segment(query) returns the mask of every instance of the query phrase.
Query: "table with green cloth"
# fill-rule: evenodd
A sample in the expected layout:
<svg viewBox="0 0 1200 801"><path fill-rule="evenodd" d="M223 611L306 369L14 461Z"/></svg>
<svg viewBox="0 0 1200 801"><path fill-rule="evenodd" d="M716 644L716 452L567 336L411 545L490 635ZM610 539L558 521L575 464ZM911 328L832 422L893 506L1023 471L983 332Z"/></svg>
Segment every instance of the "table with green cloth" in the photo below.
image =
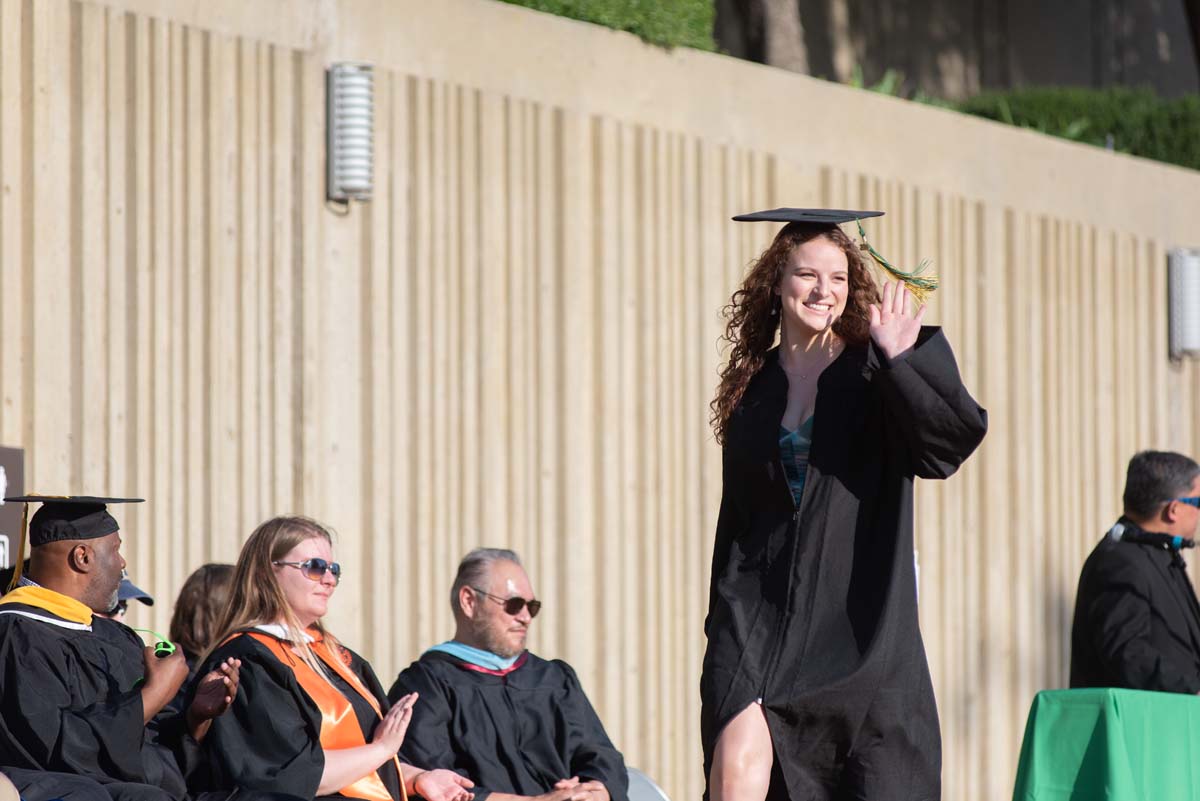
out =
<svg viewBox="0 0 1200 801"><path fill-rule="evenodd" d="M1197 801L1200 797L1200 696L1106 688L1087 689L1042 691L1036 695L1028 717L1013 794L1013 801Z"/></svg>

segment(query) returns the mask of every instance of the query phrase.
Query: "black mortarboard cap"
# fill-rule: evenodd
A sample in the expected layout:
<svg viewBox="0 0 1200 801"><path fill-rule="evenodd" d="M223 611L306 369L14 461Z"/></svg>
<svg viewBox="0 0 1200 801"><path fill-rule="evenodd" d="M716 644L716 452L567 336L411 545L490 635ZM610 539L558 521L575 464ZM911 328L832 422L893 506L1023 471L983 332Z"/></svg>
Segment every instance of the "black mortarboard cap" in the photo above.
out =
<svg viewBox="0 0 1200 801"><path fill-rule="evenodd" d="M834 225L874 217L883 216L884 212L834 209L788 208L778 208L734 216L733 221L759 221L788 223L792 222Z"/></svg>
<svg viewBox="0 0 1200 801"><path fill-rule="evenodd" d="M41 503L40 507L29 522L29 543L33 548L56 541L93 539L111 534L119 530L117 522L107 511L106 504L142 502L143 499L78 496L54 497L36 496L5 497L5 502Z"/></svg>
<svg viewBox="0 0 1200 801"><path fill-rule="evenodd" d="M106 509L106 504L123 503L139 503L144 499L83 496L64 496L28 495L4 498L5 502L38 503L42 505L28 522L28 531L22 526L21 540L16 556L17 570L13 578L13 586L22 572L20 568L24 557L26 536L30 546L35 548L49 543L61 541L93 539L109 535L119 530L119 525Z"/></svg>
<svg viewBox="0 0 1200 801"><path fill-rule="evenodd" d="M939 282L936 275L927 271L929 263L923 260L914 271L906 272L891 263L868 243L861 220L881 216L885 212L858 210L789 208L785 207L734 216L733 221L758 221L792 223L805 223L821 225L836 225L853 221L857 224L862 250L866 251L879 267L892 277L902 282L919 303L924 303L930 293L936 290Z"/></svg>

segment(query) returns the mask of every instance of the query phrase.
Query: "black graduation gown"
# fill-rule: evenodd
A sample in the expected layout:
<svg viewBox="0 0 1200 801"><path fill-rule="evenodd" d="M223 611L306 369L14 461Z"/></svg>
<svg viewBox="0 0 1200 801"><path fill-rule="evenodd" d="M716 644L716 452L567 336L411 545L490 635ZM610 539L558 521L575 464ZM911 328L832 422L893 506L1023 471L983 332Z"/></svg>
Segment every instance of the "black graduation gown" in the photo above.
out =
<svg viewBox="0 0 1200 801"><path fill-rule="evenodd" d="M484 801L492 791L534 796L550 791L556 781L573 776L603 782L613 801L628 801L628 779L623 757L610 740L571 667L560 660L548 661L526 652L526 662L503 676L469 670L461 660L442 652L428 652L399 674L388 695L392 702L411 691L421 693L400 754L407 762L426 769L450 769L474 781L475 801Z"/></svg>
<svg viewBox="0 0 1200 801"><path fill-rule="evenodd" d="M1113 687L1194 694L1200 691L1200 607L1181 557L1163 547L1114 541L1105 535L1086 560L1080 576L1072 629L1070 687ZM1120 522L1136 528L1133 522L1123 517Z"/></svg>
<svg viewBox="0 0 1200 801"><path fill-rule="evenodd" d="M208 659L204 671L210 670L226 658L241 659L238 693L229 711L214 721L202 744L207 758L208 773L188 776L194 790L235 790L272 791L306 799L315 798L326 760L320 742L321 712L299 683L292 669L251 636L238 636L218 648ZM335 675L333 683L352 704L367 743L371 741L378 716L362 698ZM350 655L350 668L386 712L390 708L380 683L369 664L360 656L346 648ZM379 769L380 777L394 798L400 799L400 778L390 760Z"/></svg>
<svg viewBox="0 0 1200 801"><path fill-rule="evenodd" d="M796 509L777 446L789 383L773 350L730 419L723 456L723 493L715 541L701 688L705 776L709 776L716 739L730 719L760 698L777 755L768 798L801 801L839 797L912 801L940 798L940 735L932 687L918 622L913 542L913 477L946 478L975 450L986 432L987 417L962 384L950 346L938 328L923 327L915 347L890 364L874 346L848 347L819 377L810 457L801 504Z"/></svg>
<svg viewBox="0 0 1200 801"><path fill-rule="evenodd" d="M123 801L163 801L185 797L184 781L173 754L164 744L168 728L175 737L182 732L182 721L164 721L160 727L145 727L139 686L144 677L143 644L134 632L122 624L96 616L90 629L35 606L4 604L0 618L0 770L10 777L26 799L86 796L87 779L103 785L108 796Z"/></svg>

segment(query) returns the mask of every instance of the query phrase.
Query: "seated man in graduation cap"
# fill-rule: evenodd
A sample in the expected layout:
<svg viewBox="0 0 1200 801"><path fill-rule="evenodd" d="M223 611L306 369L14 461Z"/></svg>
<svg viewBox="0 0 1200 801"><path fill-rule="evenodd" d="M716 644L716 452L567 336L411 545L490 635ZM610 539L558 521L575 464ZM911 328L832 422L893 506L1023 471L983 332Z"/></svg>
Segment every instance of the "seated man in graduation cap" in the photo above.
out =
<svg viewBox="0 0 1200 801"><path fill-rule="evenodd" d="M177 721L151 721L179 689L188 672L182 653L164 643L145 649L139 637L125 625L98 615L115 607L124 568L119 527L104 505L128 499L32 496L5 500L42 503L27 527L32 552L27 573L23 570L24 538L18 551L12 590L0 598L0 772L10 777L26 801L87 799L101 801L180 801L187 791L177 755L186 753L185 740L201 738L214 717L226 709L236 692L237 664L227 663L203 678L195 703Z"/></svg>
<svg viewBox="0 0 1200 801"><path fill-rule="evenodd" d="M541 607L517 555L506 549L475 549L462 560L453 585L451 601L456 623L455 639L433 647L399 675L388 696L393 702L409 693L420 693L401 753L403 759L420 767L452 769L474 781L475 801L513 801L536 796L548 801L627 801L628 778L623 758L612 744L571 667L564 662L543 660L525 649L528 629Z"/></svg>

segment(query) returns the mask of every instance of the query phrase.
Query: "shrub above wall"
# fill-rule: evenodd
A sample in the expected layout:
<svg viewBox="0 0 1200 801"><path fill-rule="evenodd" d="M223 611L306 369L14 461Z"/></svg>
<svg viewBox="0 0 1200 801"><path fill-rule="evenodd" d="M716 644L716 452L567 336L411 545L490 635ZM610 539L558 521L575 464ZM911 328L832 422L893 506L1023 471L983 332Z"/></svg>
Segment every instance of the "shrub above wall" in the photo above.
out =
<svg viewBox="0 0 1200 801"><path fill-rule="evenodd" d="M649 43L667 47L688 47L711 51L716 49L713 34L715 7L713 0L501 0L510 3L554 14L633 33Z"/></svg>
<svg viewBox="0 0 1200 801"><path fill-rule="evenodd" d="M1170 100L1160 98L1150 89L1113 88L1103 89L1040 87L982 93L959 104L921 95L911 99L1085 143L1200 171L1200 95L1190 95ZM633 33L649 43L667 47L687 47L711 51L717 49L713 37L715 6L714 0L500 0L512 4ZM903 97L903 75L890 69L877 87L864 87L860 74L855 85Z"/></svg>
<svg viewBox="0 0 1200 801"><path fill-rule="evenodd" d="M955 106L963 112L1126 153L1200 170L1200 96L1190 95L1175 99L1162 99L1149 89L1112 88L1103 90L1046 87L982 93Z"/></svg>

